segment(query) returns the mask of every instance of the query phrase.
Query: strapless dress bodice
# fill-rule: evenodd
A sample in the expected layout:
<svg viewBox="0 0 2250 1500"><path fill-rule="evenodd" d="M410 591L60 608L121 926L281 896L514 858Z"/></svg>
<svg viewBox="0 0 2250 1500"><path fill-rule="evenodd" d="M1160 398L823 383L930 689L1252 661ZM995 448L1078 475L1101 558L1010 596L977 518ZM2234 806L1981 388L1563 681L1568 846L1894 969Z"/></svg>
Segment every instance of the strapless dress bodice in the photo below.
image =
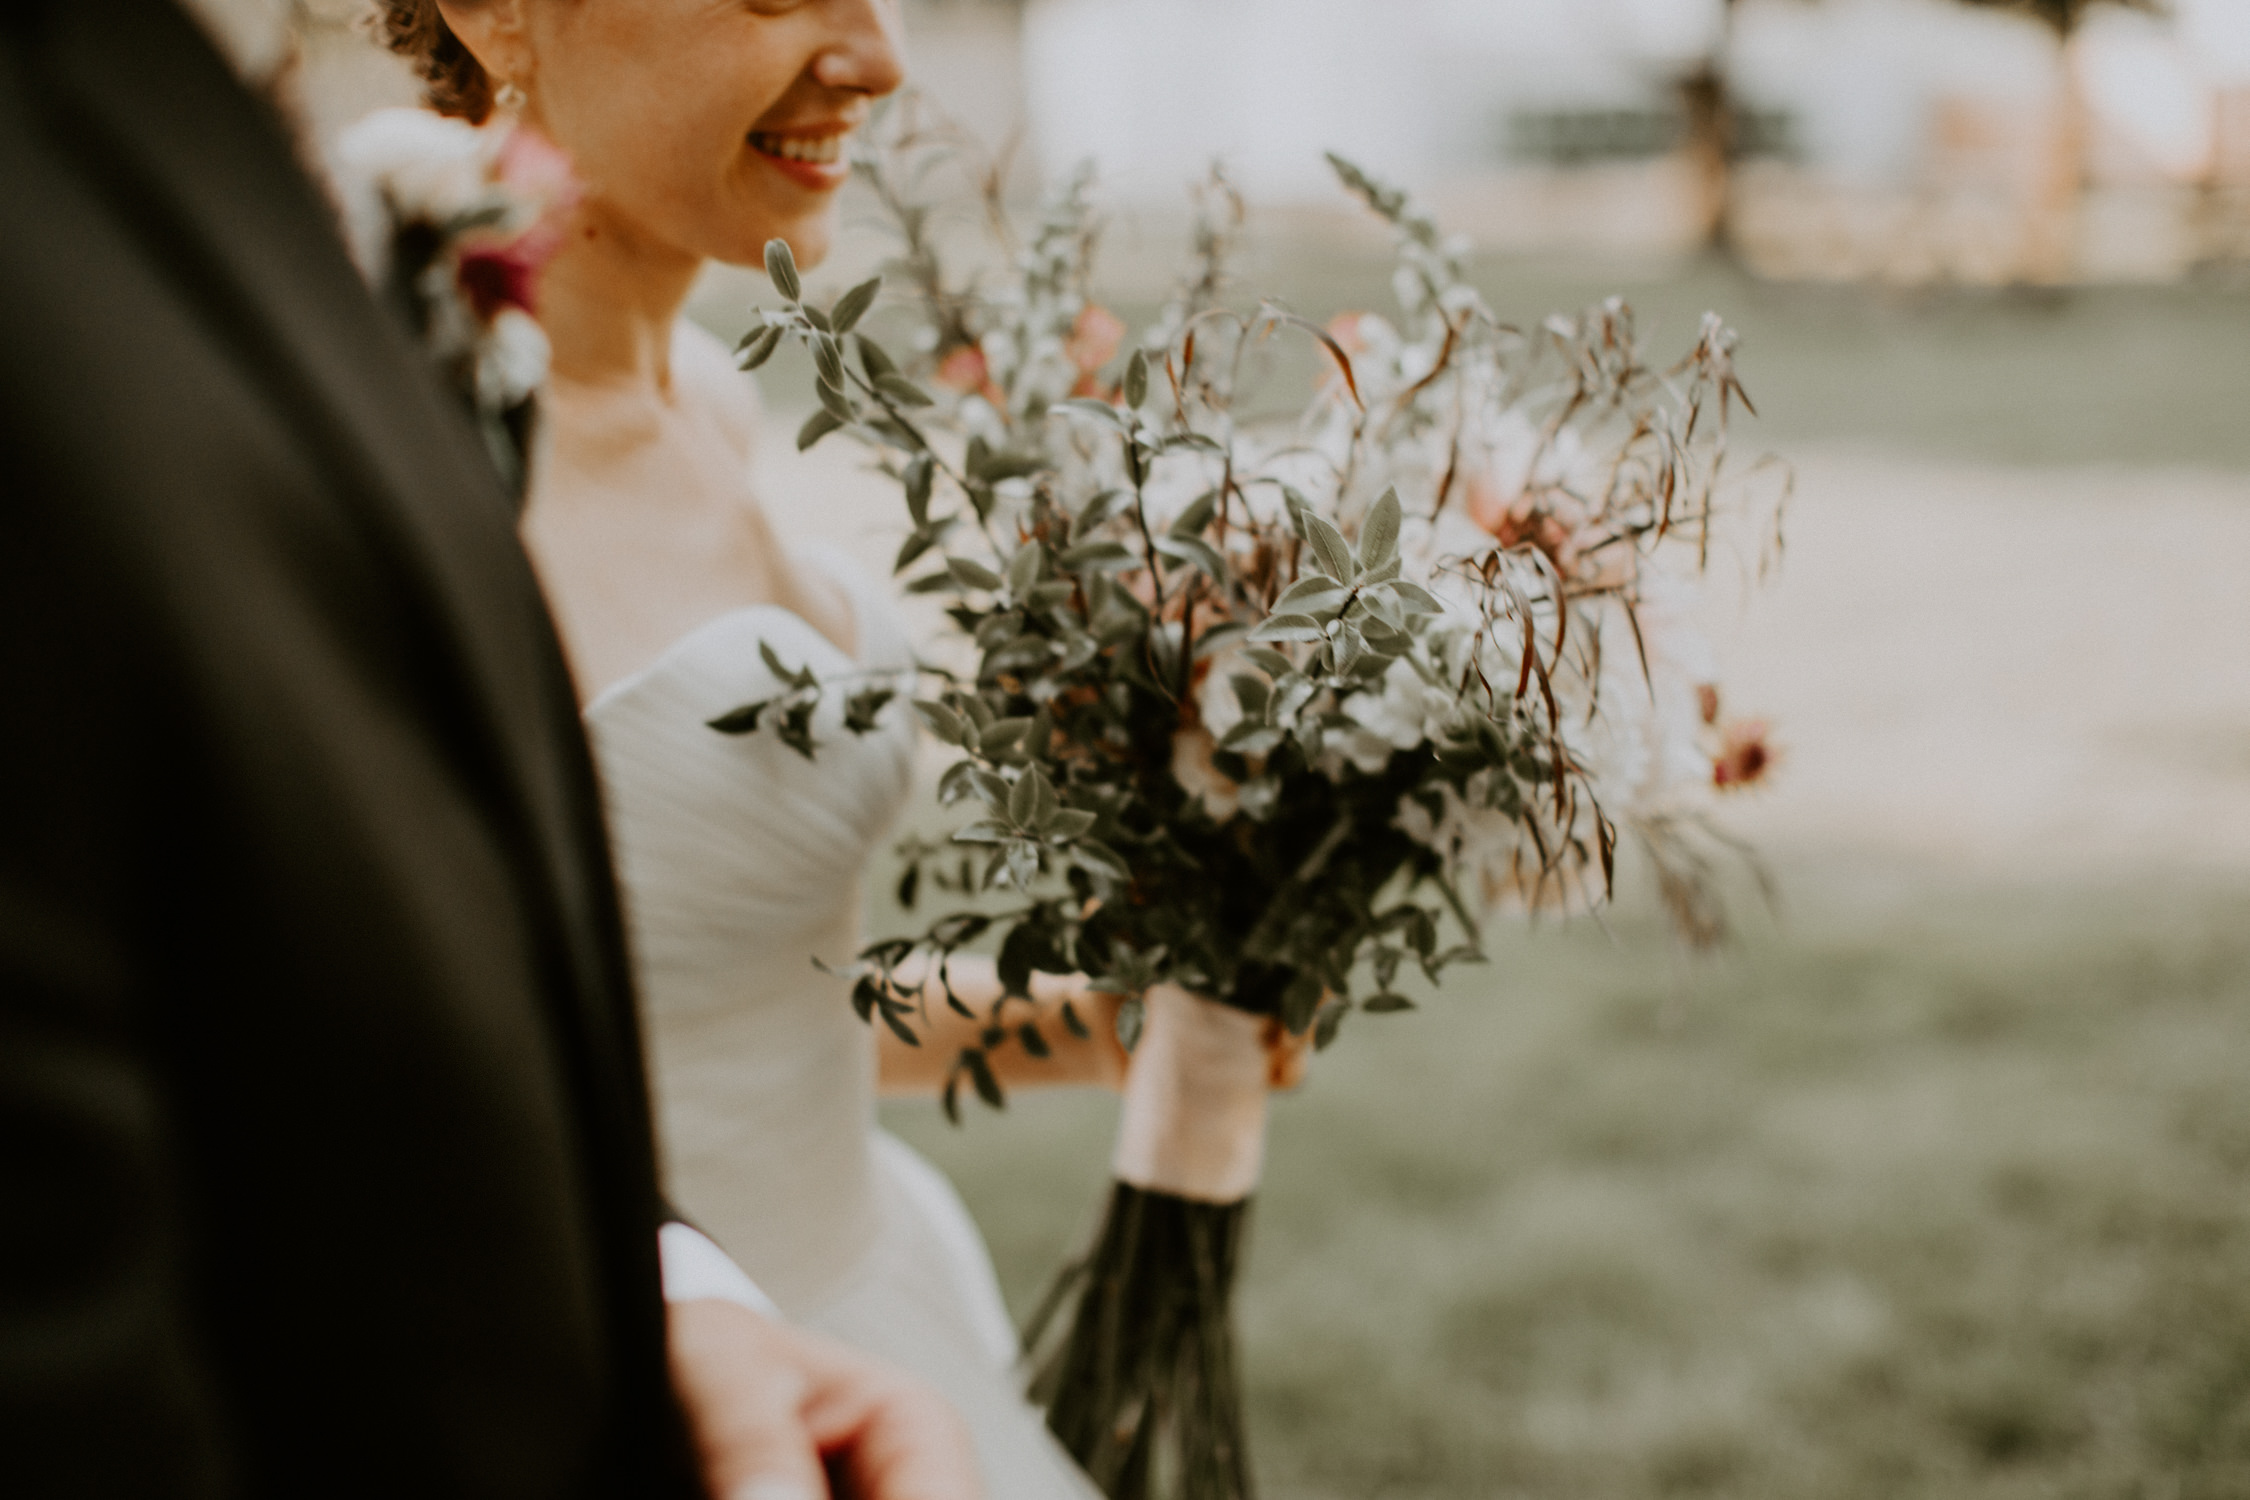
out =
<svg viewBox="0 0 2250 1500"><path fill-rule="evenodd" d="M856 640L850 656L793 612L769 604L733 610L689 633L648 667L601 694L585 713L604 787L656 1077L661 1132L672 1190L786 1309L814 1308L850 1274L873 1236L877 1211L871 1178L874 1089L872 1039L850 1008L846 984L813 962L845 963L859 946L860 881L910 792L914 736L902 694L864 735L845 727L843 701L862 687L889 679L904 689L913 654L894 613L861 573L822 552L798 560L829 571L851 592ZM816 755L808 759L781 741L772 722L752 735L722 735L708 721L783 691L761 647L792 671L808 668L831 687L813 725Z"/></svg>
<svg viewBox="0 0 2250 1500"><path fill-rule="evenodd" d="M974 1434L989 1500L1100 1500L1021 1395L1013 1333L984 1244L949 1182L875 1123L875 1043L850 1006L848 984L813 962L842 963L862 946L858 912L865 870L911 793L915 737L904 691L913 647L881 589L837 554L808 550L797 561L829 571L851 594L856 638L849 656L794 613L767 605L730 611L690 633L646 669L602 694L585 713L604 788L645 1018L668 1190L681 1208L726 1248L789 1316L918 1373L951 1398ZM808 668L832 687L812 726L816 756L802 757L768 726L743 737L715 732L708 721L784 691L761 646L791 673ZM863 736L844 725L844 699L889 679L903 690Z"/></svg>

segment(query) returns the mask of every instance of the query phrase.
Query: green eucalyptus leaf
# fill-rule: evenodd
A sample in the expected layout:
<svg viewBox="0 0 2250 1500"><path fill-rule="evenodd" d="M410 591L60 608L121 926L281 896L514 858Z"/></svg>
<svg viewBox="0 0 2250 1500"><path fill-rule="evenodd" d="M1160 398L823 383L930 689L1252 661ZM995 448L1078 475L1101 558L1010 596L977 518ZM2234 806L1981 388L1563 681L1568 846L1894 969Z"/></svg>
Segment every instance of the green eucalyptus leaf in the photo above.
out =
<svg viewBox="0 0 2250 1500"><path fill-rule="evenodd" d="M1130 882L1133 872L1120 855L1103 842L1089 837L1080 837L1070 846L1070 857L1073 862L1117 882Z"/></svg>
<svg viewBox="0 0 2250 1500"><path fill-rule="evenodd" d="M810 702L790 704L783 712L782 721L776 731L777 737L786 745L809 761L814 760L817 747L812 734L812 721L817 704Z"/></svg>
<svg viewBox="0 0 2250 1500"><path fill-rule="evenodd" d="M1346 623L1336 633L1330 645L1331 669L1338 674L1348 673L1366 653L1366 641L1358 626Z"/></svg>
<svg viewBox="0 0 2250 1500"><path fill-rule="evenodd" d="M1309 1029L1318 1010L1326 997L1326 989L1319 975L1301 970L1283 991L1278 1016L1292 1035L1302 1035Z"/></svg>
<svg viewBox="0 0 2250 1500"><path fill-rule="evenodd" d="M975 794L974 774L979 769L973 761L961 760L955 762L942 774L937 791L941 806L951 807Z"/></svg>
<svg viewBox="0 0 2250 1500"><path fill-rule="evenodd" d="M854 287L843 295L834 305L830 317L835 332L841 334L849 332L875 303L882 286L882 276L876 276Z"/></svg>
<svg viewBox="0 0 2250 1500"><path fill-rule="evenodd" d="M1254 720L1246 720L1234 726L1220 742L1222 748L1242 756L1268 756L1282 744L1284 736L1280 729L1265 726Z"/></svg>
<svg viewBox="0 0 2250 1500"><path fill-rule="evenodd" d="M1307 615L1283 613L1272 616L1251 632L1251 640L1262 642L1325 642L1327 637L1320 622Z"/></svg>
<svg viewBox="0 0 2250 1500"><path fill-rule="evenodd" d="M792 304L800 302L802 289L793 253L785 240L777 238L768 242L765 248L765 263L768 274L778 292Z"/></svg>
<svg viewBox="0 0 2250 1500"><path fill-rule="evenodd" d="M707 727L726 735L737 736L750 734L758 729L760 719L766 710L771 707L773 700L769 699L745 705L719 717L707 721Z"/></svg>
<svg viewBox="0 0 2250 1500"><path fill-rule="evenodd" d="M1018 836L1016 829L1009 824L993 820L978 820L955 832L952 836L952 842L964 844L995 845L1005 844Z"/></svg>
<svg viewBox="0 0 2250 1500"><path fill-rule="evenodd" d="M797 437L798 451L807 451L823 439L847 425L845 420L841 419L833 412L825 408L812 414L800 430Z"/></svg>
<svg viewBox="0 0 2250 1500"><path fill-rule="evenodd" d="M816 393L825 411L844 425L858 420L858 410L847 395L838 387L823 377L815 382Z"/></svg>
<svg viewBox="0 0 2250 1500"><path fill-rule="evenodd" d="M1171 536L1184 539L1198 536L1210 525L1216 514L1220 498L1219 491L1213 490L1200 497L1183 512L1168 529Z"/></svg>
<svg viewBox="0 0 2250 1500"><path fill-rule="evenodd" d="M1027 1054L1035 1059L1048 1059L1052 1055L1050 1046L1036 1025L1027 1022L1019 1025L1016 1034L1017 1039Z"/></svg>
<svg viewBox="0 0 2250 1500"><path fill-rule="evenodd" d="M814 337L811 348L819 379L842 393L848 384L840 345L834 337L824 335Z"/></svg>
<svg viewBox="0 0 2250 1500"><path fill-rule="evenodd" d="M1122 503L1131 498L1129 492L1119 489L1109 489L1100 492L1087 501L1077 514L1074 522L1077 532L1082 535L1109 518Z"/></svg>
<svg viewBox="0 0 2250 1500"><path fill-rule="evenodd" d="M863 736L878 729L878 716L897 696L896 690L889 687L872 687L854 695L847 701L845 727L853 734Z"/></svg>
<svg viewBox="0 0 2250 1500"><path fill-rule="evenodd" d="M1073 398L1060 403L1052 411L1098 420L1121 432L1127 429L1127 419L1118 409L1106 402L1090 398Z"/></svg>
<svg viewBox="0 0 2250 1500"><path fill-rule="evenodd" d="M1378 568L1395 558L1402 522L1402 507L1396 486L1387 489L1367 514L1361 526L1359 552L1361 564L1368 569Z"/></svg>
<svg viewBox="0 0 2250 1500"><path fill-rule="evenodd" d="M1390 1014L1413 1010L1417 1008L1413 1001L1404 996L1393 993L1385 992L1370 997L1361 1003L1361 1008L1371 1014Z"/></svg>
<svg viewBox="0 0 2250 1500"><path fill-rule="evenodd" d="M937 537L929 531L918 530L907 537L902 544L894 566L894 576L903 573L937 544Z"/></svg>
<svg viewBox="0 0 2250 1500"><path fill-rule="evenodd" d="M871 382L879 381L885 375L897 373L898 367L882 346L864 333L857 333L855 339L859 352L863 371Z"/></svg>
<svg viewBox="0 0 2250 1500"><path fill-rule="evenodd" d="M1056 814L1046 830L1049 837L1065 842L1079 838L1090 831L1098 822L1098 815L1092 812L1078 809L1063 809Z"/></svg>
<svg viewBox="0 0 2250 1500"><path fill-rule="evenodd" d="M967 739L968 727L954 710L941 703L918 700L912 705L934 735L947 744L962 745Z"/></svg>
<svg viewBox="0 0 2250 1500"><path fill-rule="evenodd" d="M1274 611L1310 614L1323 614L1340 607L1348 592L1329 578L1316 576L1302 579L1293 584L1275 600Z"/></svg>
<svg viewBox="0 0 2250 1500"><path fill-rule="evenodd" d="M1002 589L1004 581L1001 576L985 566L970 559L948 556L945 563L953 577L963 588L988 592Z"/></svg>
<svg viewBox="0 0 2250 1500"><path fill-rule="evenodd" d="M1444 613L1444 605L1434 594L1417 584L1403 580L1395 580L1382 585L1408 614L1420 616L1438 615Z"/></svg>
<svg viewBox="0 0 2250 1500"><path fill-rule="evenodd" d="M1302 513L1301 521L1308 535L1308 541L1321 568L1331 577L1347 584L1356 579L1359 569L1350 545L1337 528L1324 517L1309 511Z"/></svg>
<svg viewBox="0 0 2250 1500"><path fill-rule="evenodd" d="M1122 543L1112 540L1097 540L1080 543L1063 551L1057 558L1057 566L1064 571L1075 573L1088 568L1119 564L1127 564L1135 561L1133 553Z"/></svg>
<svg viewBox="0 0 2250 1500"><path fill-rule="evenodd" d="M1292 674L1295 670L1295 664L1286 656L1269 648L1254 646L1244 651L1244 658L1276 679Z"/></svg>
<svg viewBox="0 0 2250 1500"><path fill-rule="evenodd" d="M1035 766L1025 772L1017 781L1012 792L1008 812L1010 820L1019 828L1035 830L1039 827L1038 811L1041 801L1042 788L1051 799L1052 790L1039 770Z"/></svg>
<svg viewBox="0 0 2250 1500"><path fill-rule="evenodd" d="M908 1046L919 1048L922 1044L920 1037L905 1023L904 1015L910 1013L909 1007L894 1001L878 1004L876 1009L893 1034Z"/></svg>
<svg viewBox="0 0 2250 1500"><path fill-rule="evenodd" d="M1124 379L1123 392L1127 406L1134 409L1142 407L1147 399L1149 387L1149 363L1145 350L1136 350L1129 361Z"/></svg>
<svg viewBox="0 0 2250 1500"><path fill-rule="evenodd" d="M779 326L770 326L750 335L738 351L737 364L743 371L754 371L767 363L778 349L785 331Z"/></svg>
<svg viewBox="0 0 2250 1500"><path fill-rule="evenodd" d="M962 1065L966 1068L978 1095L983 1102L996 1111L1005 1109L1005 1098L984 1052L979 1049L965 1049L961 1056Z"/></svg>
<svg viewBox="0 0 2250 1500"><path fill-rule="evenodd" d="M995 721L983 729L979 737L979 750L988 755L1005 750L1011 750L1020 745L1032 727L1034 720L1029 717L1012 717Z"/></svg>
<svg viewBox="0 0 2250 1500"><path fill-rule="evenodd" d="M1159 554L1200 569L1215 582L1224 584L1227 576L1226 564L1217 549L1198 536L1168 536L1155 539L1154 547Z"/></svg>
<svg viewBox="0 0 2250 1500"><path fill-rule="evenodd" d="M908 464L903 479L905 499L911 516L918 530L929 525L928 508L934 486L935 460L933 455L924 452Z"/></svg>
<svg viewBox="0 0 2250 1500"><path fill-rule="evenodd" d="M910 409L926 408L935 405L935 399L918 384L904 375L891 373L876 378L873 383L881 394L900 406Z"/></svg>

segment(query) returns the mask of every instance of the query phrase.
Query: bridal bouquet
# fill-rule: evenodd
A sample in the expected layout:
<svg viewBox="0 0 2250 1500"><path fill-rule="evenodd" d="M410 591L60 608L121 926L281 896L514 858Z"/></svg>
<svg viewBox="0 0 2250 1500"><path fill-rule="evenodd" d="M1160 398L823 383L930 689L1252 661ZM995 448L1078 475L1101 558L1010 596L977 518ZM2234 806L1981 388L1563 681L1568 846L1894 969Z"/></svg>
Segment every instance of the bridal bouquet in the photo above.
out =
<svg viewBox="0 0 2250 1500"><path fill-rule="evenodd" d="M567 156L535 131L514 124L479 127L422 109L392 108L374 112L347 130L337 141L333 174L354 259L371 284L400 311L467 409L507 482L519 492L525 483L537 393L547 378L549 342L534 317L539 276L560 247L578 190Z"/></svg>
<svg viewBox="0 0 2250 1500"><path fill-rule="evenodd" d="M1133 1049L1109 1215L1092 1252L1058 1287L1078 1304L1034 1382L1055 1432L1111 1495L1248 1493L1228 1305L1262 1141L1269 1049L1291 1036L1328 1046L1355 1015L1410 1010L1399 979L1478 961L1488 913L1588 908L1606 898L1626 838L1647 850L1678 924L1699 943L1720 933L1706 813L1716 792L1764 770L1763 729L1724 722L1709 651L1691 619L1695 577L1736 520L1720 482L1736 382L1733 334L1711 317L1676 367L1652 366L1619 302L1523 331L1500 323L1464 275L1460 251L1397 191L1336 160L1341 182L1397 232L1396 315L1314 324L1276 303L1230 304L1225 261L1241 208L1220 178L1205 193L1195 268L1152 328L1133 338L1089 291L1095 225L1085 179L1066 184L1000 270L973 284L951 281L930 183L951 147L907 129L861 166L905 241L895 270L917 290L901 354L869 334L877 281L824 308L807 302L786 245L769 246L767 268L782 300L743 341L746 368L793 339L811 350L819 405L799 443L848 432L901 487L907 531L896 565L911 592L941 596L969 646L958 671L932 670L914 709L953 753L938 792L959 823L947 840L911 844L899 898L943 906L927 927L867 947L854 994L861 1015L915 1040L920 991L901 971L993 942L1006 993L944 1087L949 1113L965 1088L998 1106L992 1051L1047 1048L1027 1002L1033 973L1082 973L1123 998L1119 1030ZM713 722L721 733L774 732L810 756L815 706L853 686L776 666L786 690ZM1260 415L1259 373L1285 339L1301 339L1320 369L1309 396ZM859 686L845 722L864 733L892 689Z"/></svg>

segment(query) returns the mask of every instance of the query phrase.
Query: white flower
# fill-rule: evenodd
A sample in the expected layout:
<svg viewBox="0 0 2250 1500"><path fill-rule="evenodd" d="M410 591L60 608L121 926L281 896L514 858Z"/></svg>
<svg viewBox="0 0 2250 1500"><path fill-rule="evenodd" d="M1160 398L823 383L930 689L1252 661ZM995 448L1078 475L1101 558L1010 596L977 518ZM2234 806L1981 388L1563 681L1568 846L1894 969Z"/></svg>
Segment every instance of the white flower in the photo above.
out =
<svg viewBox="0 0 2250 1500"><path fill-rule="evenodd" d="M1331 743L1352 764L1365 774L1380 774L1394 754L1441 738L1455 706L1453 696L1446 688L1428 682L1407 660L1394 661L1384 676L1380 692L1358 692L1345 699L1341 710L1354 727L1335 736Z"/></svg>
<svg viewBox="0 0 2250 1500"><path fill-rule="evenodd" d="M1216 740L1222 740L1243 721L1244 713L1233 686L1233 677L1244 670L1240 651L1228 648L1216 655L1196 694L1196 711L1203 727Z"/></svg>
<svg viewBox="0 0 2250 1500"><path fill-rule="evenodd" d="M1614 815L1643 816L1678 812L1702 799L1709 791L1712 765L1701 743L1704 721L1701 690L1717 682L1715 651L1694 617L1695 588L1651 565L1642 570L1634 612L1647 669L1620 604L1604 622L1605 646L1598 715L1576 739L1605 807Z"/></svg>
<svg viewBox="0 0 2250 1500"><path fill-rule="evenodd" d="M387 275L393 222L420 220L441 224L478 209L490 195L491 170L502 136L424 109L388 108L375 111L343 131L331 153L331 174L344 216L347 240L362 273L378 283Z"/></svg>
<svg viewBox="0 0 2250 1500"><path fill-rule="evenodd" d="M1217 744L1211 733L1201 728L1179 730L1173 737L1172 773L1176 782L1199 802L1206 814L1219 823L1229 822L1240 808L1240 786L1215 768L1212 759Z"/></svg>
<svg viewBox="0 0 2250 1500"><path fill-rule="evenodd" d="M551 358L551 347L547 335L532 316L510 307L498 313L479 347L476 368L479 404L488 410L504 410L521 403L545 384Z"/></svg>

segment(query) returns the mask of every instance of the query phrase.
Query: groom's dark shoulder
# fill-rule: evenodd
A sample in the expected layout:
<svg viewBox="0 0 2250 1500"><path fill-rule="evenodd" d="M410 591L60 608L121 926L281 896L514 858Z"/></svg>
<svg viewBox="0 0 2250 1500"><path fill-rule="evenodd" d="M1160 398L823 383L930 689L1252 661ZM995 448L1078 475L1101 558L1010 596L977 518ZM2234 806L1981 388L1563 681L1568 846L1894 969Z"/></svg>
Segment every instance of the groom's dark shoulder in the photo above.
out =
<svg viewBox="0 0 2250 1500"><path fill-rule="evenodd" d="M286 145L181 15L161 0L0 0L0 1269L0 1494L396 1493L559 1496L628 1449L626 1395L662 1378L645 1142L622 1125L638 1096L594 1071L605 1030L572 1018L618 988L565 942L571 848L587 866L600 852L540 791L571 765L567 693L496 478L403 339L365 296ZM349 1471L315 1478L322 1456L348 1455Z"/></svg>

